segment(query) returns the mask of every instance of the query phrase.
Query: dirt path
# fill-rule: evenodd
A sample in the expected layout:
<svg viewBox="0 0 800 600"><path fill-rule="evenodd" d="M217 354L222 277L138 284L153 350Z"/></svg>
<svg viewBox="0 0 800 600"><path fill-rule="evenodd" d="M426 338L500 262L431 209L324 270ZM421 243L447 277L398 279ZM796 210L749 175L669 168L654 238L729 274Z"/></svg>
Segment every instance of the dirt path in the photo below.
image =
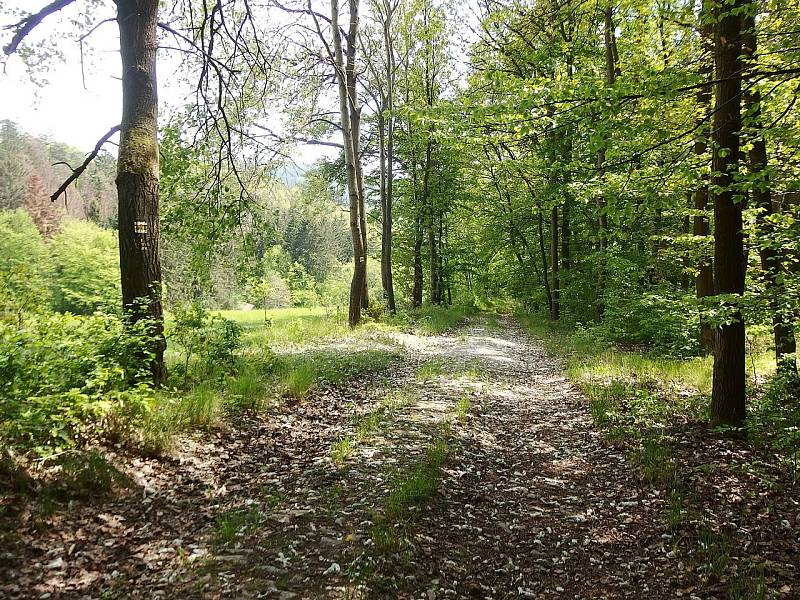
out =
<svg viewBox="0 0 800 600"><path fill-rule="evenodd" d="M445 336L396 335L404 356L383 374L340 389L323 390L306 401L247 416L224 428L185 439L171 460L117 458L137 484L132 490L99 506L78 504L69 512L45 516L23 515L16 543L0 552L0 597L7 598L435 598L673 598L681 594L679 572L685 568L672 554L663 515L664 497L638 485L622 453L606 445L593 428L586 407L553 360L511 322L481 320Z"/></svg>

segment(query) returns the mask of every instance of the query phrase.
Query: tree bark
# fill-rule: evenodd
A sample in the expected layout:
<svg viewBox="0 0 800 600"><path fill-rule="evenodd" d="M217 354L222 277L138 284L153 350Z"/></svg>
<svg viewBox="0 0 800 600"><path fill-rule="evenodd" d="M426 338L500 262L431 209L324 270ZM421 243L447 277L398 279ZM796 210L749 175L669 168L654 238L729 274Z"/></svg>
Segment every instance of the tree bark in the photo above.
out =
<svg viewBox="0 0 800 600"><path fill-rule="evenodd" d="M796 344L794 330L791 323L785 316L780 305L780 299L785 296L786 291L783 282L785 274L783 251L768 242L774 231L770 217L773 213L771 186L767 169L768 164L766 143L762 133L761 100L760 92L754 88L744 93L744 101L751 129L754 133L748 158L750 171L755 177L751 194L753 207L757 209L756 220L760 241L759 247L762 270L764 274L768 305L772 316L776 363L779 369L788 373L796 372ZM755 14L746 16L743 22L743 57L749 64L744 67L755 69L757 60L757 43Z"/></svg>
<svg viewBox="0 0 800 600"><path fill-rule="evenodd" d="M360 322L363 297L366 283L366 251L362 229L361 209L362 203L359 195L363 190L358 181L358 172L356 164L358 157L355 152L357 147L354 143L350 110L350 103L347 72L342 47L342 38L339 26L339 7L338 0L331 0L331 26L334 50L334 59L339 99L340 117L347 177L350 225L354 259L354 271L350 289L349 310L348 320L352 328ZM357 0L350 0L351 34L357 32ZM353 5L356 5L356 13L353 12Z"/></svg>
<svg viewBox="0 0 800 600"><path fill-rule="evenodd" d="M436 242L436 213L430 190L430 174L432 167L432 141L431 132L429 131L426 146L426 152L424 169L423 174L423 189L422 193L426 216L426 225L428 241L429 259L429 270L430 302L433 304L440 304L439 270L438 265L438 250Z"/></svg>
<svg viewBox="0 0 800 600"><path fill-rule="evenodd" d="M154 384L164 383L166 373L163 356L166 345L163 333L163 312L161 300L161 269L159 253L159 159L157 135L158 102L156 69L158 0L117 0L121 55L123 100L120 142L117 165L118 213L120 264L123 308L132 323L146 319L153 342L151 347L150 368Z"/></svg>
<svg viewBox="0 0 800 600"><path fill-rule="evenodd" d="M734 187L740 152L742 73L741 51L742 47L740 10L746 0L735 0L730 4L716 8L714 51L717 83L713 129L713 147L712 176L715 226L714 281L716 294L728 294L741 297L744 291L744 256L742 222L742 203L737 199ZM712 424L741 425L745 418L745 328L741 312L735 302L727 304L733 319L716 330L711 409Z"/></svg>
<svg viewBox="0 0 800 600"><path fill-rule="evenodd" d="M560 319L560 290L559 267L559 215L557 206L553 206L551 213L550 227L551 231L551 254L552 286L552 302L550 314L551 321Z"/></svg>
<svg viewBox="0 0 800 600"><path fill-rule="evenodd" d="M711 81L713 74L713 29L712 25L700 24L701 59L699 73L702 79L709 82L709 86L699 88L696 95L696 102L700 110L696 122L699 134L694 144L693 153L701 160L708 151L708 137L710 133L710 127L707 123L711 107L712 93ZM693 200L695 212L693 223L693 236L704 238L710 234L708 214L709 205L708 176L704 173L702 184L694 191ZM714 295L713 260L703 250L698 267L698 273L695 280L695 292L698 299ZM713 351L715 334L714 330L703 318L701 309L700 326L700 342L702 350L709 352ZM706 13L707 0L703 0L701 11L701 20Z"/></svg>
<svg viewBox="0 0 800 600"><path fill-rule="evenodd" d="M422 255L423 233L423 226L422 209L419 207L415 227L415 234L413 258L413 275L412 306L415 308L422 306L423 288L424 283L423 278Z"/></svg>
<svg viewBox="0 0 800 600"><path fill-rule="evenodd" d="M394 152L394 128L395 60L391 34L391 26L393 11L390 1L385 3L386 17L383 25L384 37L384 46L386 54L386 72L387 90L384 105L386 116L382 117L385 122L385 172L383 185L384 199L383 197L381 265L382 286L388 309L391 314L396 314L396 303L393 284L392 261L393 213L393 174Z"/></svg>
<svg viewBox="0 0 800 600"><path fill-rule="evenodd" d="M599 247L602 257L602 263L599 268L596 289L596 301L595 310L597 319L602 319L605 309L603 297L605 286L605 270L606 254L608 246L608 239L607 200L602 192L596 196L596 202L598 214L599 240ZM603 13L604 17L605 81L606 85L610 87L615 83L618 74L617 65L617 55L613 16L613 8L610 3L605 6ZM600 148L597 152L596 165L601 181L605 174L605 148Z"/></svg>

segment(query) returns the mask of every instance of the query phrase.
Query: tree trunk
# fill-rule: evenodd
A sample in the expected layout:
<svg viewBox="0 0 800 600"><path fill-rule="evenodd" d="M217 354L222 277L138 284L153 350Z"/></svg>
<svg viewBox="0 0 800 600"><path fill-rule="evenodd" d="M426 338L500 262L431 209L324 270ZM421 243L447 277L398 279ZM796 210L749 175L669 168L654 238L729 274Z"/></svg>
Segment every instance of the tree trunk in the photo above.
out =
<svg viewBox="0 0 800 600"><path fill-rule="evenodd" d="M548 263L546 254L544 237L542 208L539 206L538 213L538 230L539 238L540 254L543 270L543 279L548 306L548 310L551 315L553 314L553 298L549 281L548 267Z"/></svg>
<svg viewBox="0 0 800 600"><path fill-rule="evenodd" d="M605 308L603 297L605 288L605 272L606 254L608 246L607 200L602 192L595 198L598 212L599 244L602 263L599 268L596 287L596 301L595 310L597 319L602 319ZM605 82L607 86L612 86L615 82L618 73L616 65L617 54L613 18L613 9L611 4L607 4L604 10L604 39L605 61ZM605 174L605 148L597 150L597 158L596 165L601 181Z"/></svg>
<svg viewBox="0 0 800 600"><path fill-rule="evenodd" d="M571 242L570 211L571 200L569 188L569 184L571 180L571 175L568 167L564 170L564 198L561 217L561 266L563 270L569 270L571 267L571 250L570 246ZM564 146L563 159L568 166L572 158L572 140L568 131Z"/></svg>
<svg viewBox="0 0 800 600"><path fill-rule="evenodd" d="M423 226L422 209L420 206L415 225L415 236L413 258L413 276L412 305L415 309L422 305L423 287L422 247L423 241Z"/></svg>
<svg viewBox="0 0 800 600"><path fill-rule="evenodd" d="M560 317L560 291L559 268L559 222L558 207L554 206L551 211L551 253L552 287L552 302L550 316L551 320L558 320Z"/></svg>
<svg viewBox="0 0 800 600"><path fill-rule="evenodd" d="M439 304L440 300L438 258L438 251L436 241L436 215L430 191L430 172L432 168L432 143L431 132L428 132L428 138L426 146L426 153L424 170L423 175L423 191L422 195L426 213L426 224L429 252L430 302L433 304Z"/></svg>
<svg viewBox="0 0 800 600"><path fill-rule="evenodd" d="M158 106L156 69L158 0L117 0L122 66L123 103L120 141L117 166L118 213L120 264L123 308L133 323L147 318L153 339L150 367L154 384L164 383L166 374L163 357L166 344L163 335L163 315L161 299L161 270L159 252L159 159L157 135Z"/></svg>
<svg viewBox="0 0 800 600"><path fill-rule="evenodd" d="M700 41L702 50L699 71L701 79L709 82L708 87L699 87L696 96L696 102L700 110L696 122L699 134L694 144L694 153L701 161L708 150L708 139L710 128L707 122L711 106L712 94L711 80L713 75L713 26L701 23L700 30ZM705 238L710 234L708 214L709 205L708 175L704 173L702 184L694 191L693 198L695 213L693 225L693 236ZM713 260L703 249L695 282L696 297L700 299L714 295ZM700 343L703 350L709 352L713 351L715 334L714 330L703 318L701 308L700 327ZM707 0L703 0L701 11L701 21L707 14Z"/></svg>
<svg viewBox="0 0 800 600"><path fill-rule="evenodd" d="M713 129L713 190L715 227L714 281L716 294L728 294L741 297L744 291L744 256L742 222L742 205L733 186L740 155L742 72L741 52L742 48L740 10L746 0L734 0L732 4L716 9L715 39L716 95ZM727 305L732 312L732 321L717 328L712 388L711 419L713 424L741 425L745 418L745 329L742 315L735 303Z"/></svg>
<svg viewBox="0 0 800 600"><path fill-rule="evenodd" d="M331 27L333 39L335 68L338 87L341 126L346 166L349 206L350 226L354 259L354 271L350 289L349 312L349 323L352 328L360 322L363 296L366 283L366 253L361 225L362 221L360 213L362 204L358 194L363 190L358 181L358 171L356 165L358 159L351 126L350 101L348 94L348 80L342 48L342 37L338 22L339 5L337 0L331 0ZM350 31L357 30L357 0L350 0ZM352 11L355 3L356 11Z"/></svg>
<svg viewBox="0 0 800 600"><path fill-rule="evenodd" d="M384 45L386 53L386 69L387 91L385 105L387 113L385 118L386 126L386 136L385 194L382 229L381 269L383 289L388 309L392 315L396 313L396 303L393 285L392 260L393 212L393 175L394 153L394 128L395 60L391 32L391 21L393 14L390 3L386 3L386 18L384 24Z"/></svg>
<svg viewBox="0 0 800 600"><path fill-rule="evenodd" d="M770 217L773 213L771 188L767 168L768 164L766 144L762 134L761 101L760 92L754 87L743 95L751 130L755 131L749 153L749 168L754 177L754 181L751 195L753 207L757 209L756 219L760 240L759 246L762 270L764 274L768 305L772 314L774 340L776 360L779 370L791 373L796 372L796 343L792 324L785 317L780 305L780 300L786 293L783 279L785 275L783 251L768 242L774 231ZM755 15L748 15L743 22L743 57L749 64L744 67L755 69L757 58L757 43Z"/></svg>

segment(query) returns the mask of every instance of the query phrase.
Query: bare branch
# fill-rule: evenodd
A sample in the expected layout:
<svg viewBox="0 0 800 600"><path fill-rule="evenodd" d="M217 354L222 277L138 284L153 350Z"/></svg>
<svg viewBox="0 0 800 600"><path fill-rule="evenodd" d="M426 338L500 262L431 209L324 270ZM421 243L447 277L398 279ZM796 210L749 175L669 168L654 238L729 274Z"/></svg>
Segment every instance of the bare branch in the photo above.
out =
<svg viewBox="0 0 800 600"><path fill-rule="evenodd" d="M116 125L109 130L97 143L93 151L89 153L83 163L75 169L72 169L72 173L50 197L51 201L56 201L61 195L66 193L66 191L71 184L79 178L89 165L98 155L103 145L108 142L113 135L120 131L122 125Z"/></svg>
<svg viewBox="0 0 800 600"><path fill-rule="evenodd" d="M16 52L20 44L26 36L48 16L64 8L76 0L56 0L35 13L29 15L13 25L8 26L7 29L16 30L10 42L2 49L7 56Z"/></svg>

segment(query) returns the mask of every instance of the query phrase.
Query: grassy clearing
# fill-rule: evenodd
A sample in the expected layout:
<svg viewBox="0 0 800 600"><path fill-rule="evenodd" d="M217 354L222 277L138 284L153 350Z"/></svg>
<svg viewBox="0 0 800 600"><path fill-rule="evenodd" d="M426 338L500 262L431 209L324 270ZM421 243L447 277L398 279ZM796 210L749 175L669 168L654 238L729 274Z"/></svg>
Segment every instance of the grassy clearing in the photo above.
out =
<svg viewBox="0 0 800 600"><path fill-rule="evenodd" d="M416 326L417 331L425 335L436 335L444 333L452 329L470 315L475 314L476 310L474 307L464 306L452 306L448 307L434 306L425 306L411 313L411 317Z"/></svg>
<svg viewBox="0 0 800 600"><path fill-rule="evenodd" d="M534 335L540 339L548 353L565 359L567 376L579 386L591 403L592 414L597 426L612 429L621 428L633 437L648 429L663 429L670 418L680 415L696 421L706 419L711 389L712 357L699 357L682 360L618 349L592 336L591 331L572 328L531 315L519 315L520 322ZM749 374L757 373L760 380L774 371L775 365L767 348L756 348L755 353L747 357Z"/></svg>

